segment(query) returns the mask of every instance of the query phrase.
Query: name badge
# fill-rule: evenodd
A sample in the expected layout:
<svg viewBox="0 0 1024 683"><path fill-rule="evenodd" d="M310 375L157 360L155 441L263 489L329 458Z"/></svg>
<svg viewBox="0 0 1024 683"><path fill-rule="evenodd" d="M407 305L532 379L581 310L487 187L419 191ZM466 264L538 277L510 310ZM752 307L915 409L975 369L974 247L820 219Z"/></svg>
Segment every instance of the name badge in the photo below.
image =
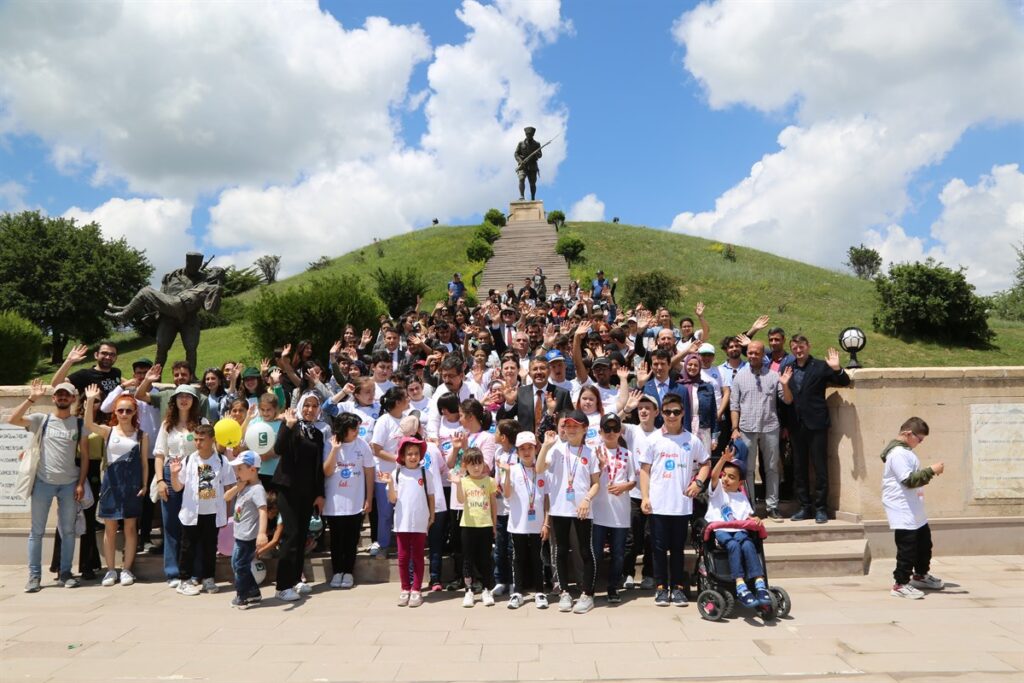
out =
<svg viewBox="0 0 1024 683"><path fill-rule="evenodd" d="M532 510L529 510L527 514L527 520L532 522L536 520L536 512Z"/></svg>
<svg viewBox="0 0 1024 683"><path fill-rule="evenodd" d="M566 493L566 500L570 502L574 502L575 500L575 492L573 489L569 489Z"/></svg>

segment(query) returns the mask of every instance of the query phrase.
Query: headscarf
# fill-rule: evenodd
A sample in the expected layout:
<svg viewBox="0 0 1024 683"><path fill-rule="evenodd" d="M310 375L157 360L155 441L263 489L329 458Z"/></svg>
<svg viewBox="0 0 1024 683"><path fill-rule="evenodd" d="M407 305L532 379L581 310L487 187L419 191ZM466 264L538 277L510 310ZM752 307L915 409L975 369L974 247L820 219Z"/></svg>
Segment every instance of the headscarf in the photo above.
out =
<svg viewBox="0 0 1024 683"><path fill-rule="evenodd" d="M321 418L321 400L319 394L314 391L309 391L301 395L298 405L299 427L302 436L312 442L315 438L315 432L319 431L323 435L325 439L329 437L330 433L330 428ZM302 408L308 399L313 399L316 403L316 414L314 420L308 421L302 418Z"/></svg>
<svg viewBox="0 0 1024 683"><path fill-rule="evenodd" d="M697 353L690 353L683 359L683 371L680 375L679 379L679 383L686 384L700 383L702 381L699 370L696 378L691 378L686 371L686 366L689 360L693 359L697 361L700 366L700 359Z"/></svg>

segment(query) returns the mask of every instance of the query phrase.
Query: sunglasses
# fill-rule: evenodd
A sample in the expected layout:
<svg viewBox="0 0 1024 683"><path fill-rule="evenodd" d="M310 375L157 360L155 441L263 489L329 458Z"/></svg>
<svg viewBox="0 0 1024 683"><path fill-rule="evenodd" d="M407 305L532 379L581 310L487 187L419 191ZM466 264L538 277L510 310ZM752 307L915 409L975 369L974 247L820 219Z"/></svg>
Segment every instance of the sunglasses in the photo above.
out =
<svg viewBox="0 0 1024 683"><path fill-rule="evenodd" d="M662 411L663 416L679 416L683 414L683 410L679 409L667 409Z"/></svg>
<svg viewBox="0 0 1024 683"><path fill-rule="evenodd" d="M118 414L125 415L131 415L137 412L133 409L117 409L114 411Z"/></svg>
<svg viewBox="0 0 1024 683"><path fill-rule="evenodd" d="M601 427L602 432L607 433L613 433L622 431L620 426L614 426L610 427Z"/></svg>

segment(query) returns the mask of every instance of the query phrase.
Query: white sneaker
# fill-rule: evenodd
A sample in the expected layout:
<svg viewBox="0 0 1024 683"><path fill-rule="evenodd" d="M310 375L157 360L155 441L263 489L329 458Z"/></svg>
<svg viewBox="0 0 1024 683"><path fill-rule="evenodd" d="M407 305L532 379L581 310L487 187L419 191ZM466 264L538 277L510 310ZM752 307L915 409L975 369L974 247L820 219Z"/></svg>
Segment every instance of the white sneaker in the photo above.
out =
<svg viewBox="0 0 1024 683"><path fill-rule="evenodd" d="M410 591L401 591L397 604L400 607L404 607L409 604L410 596Z"/></svg>
<svg viewBox="0 0 1024 683"><path fill-rule="evenodd" d="M207 578L202 580L202 590L207 593L213 594L218 592L219 588L215 581L215 579L211 578Z"/></svg>
<svg viewBox="0 0 1024 683"><path fill-rule="evenodd" d="M377 542L373 542L369 548L369 555L372 557L377 557L380 552L381 545Z"/></svg>
<svg viewBox="0 0 1024 683"><path fill-rule="evenodd" d="M411 592L408 607L413 608L421 606L423 602L422 593L418 591Z"/></svg>
<svg viewBox="0 0 1024 683"><path fill-rule="evenodd" d="M462 606L466 608L472 608L474 605L474 597L473 593L471 589L467 588L462 602Z"/></svg>
<svg viewBox="0 0 1024 683"><path fill-rule="evenodd" d="M517 609L521 607L523 603L523 598L521 594L517 593L513 593L510 597L510 601L506 604L508 609Z"/></svg>
<svg viewBox="0 0 1024 683"><path fill-rule="evenodd" d="M630 590L634 588L636 584L635 578L631 574L625 578L623 585L623 590Z"/></svg>
<svg viewBox="0 0 1024 683"><path fill-rule="evenodd" d="M330 587L335 589L342 588L344 578L344 574L337 573L333 575L329 585Z"/></svg>
<svg viewBox="0 0 1024 683"><path fill-rule="evenodd" d="M199 585L189 581L180 582L176 589L176 593L187 596L196 596L200 594L201 590Z"/></svg>
<svg viewBox="0 0 1024 683"><path fill-rule="evenodd" d="M354 585L354 576L349 573L344 573L343 576L340 587L343 589L351 589Z"/></svg>
<svg viewBox="0 0 1024 683"><path fill-rule="evenodd" d="M507 588L506 584L501 583L497 583L490 593L495 597L503 596L507 592Z"/></svg>
<svg viewBox="0 0 1024 683"><path fill-rule="evenodd" d="M594 601L592 596L586 594L582 594L575 604L572 611L577 614L584 614L592 610L594 606Z"/></svg>
<svg viewBox="0 0 1024 683"><path fill-rule="evenodd" d="M654 577L643 577L640 583L640 590L653 590L655 587Z"/></svg>
<svg viewBox="0 0 1024 683"><path fill-rule="evenodd" d="M924 593L916 588L909 584L899 585L901 584L894 584L890 592L892 596L910 599L920 599L924 597Z"/></svg>
<svg viewBox="0 0 1024 683"><path fill-rule="evenodd" d="M101 585L107 587L114 586L118 581L118 576L116 570L108 570L102 580Z"/></svg>
<svg viewBox="0 0 1024 683"><path fill-rule="evenodd" d="M567 592L562 592L559 599L558 608L560 612L568 612L572 611L573 607L573 601L571 595Z"/></svg>
<svg viewBox="0 0 1024 683"><path fill-rule="evenodd" d="M492 590L483 589L482 594L482 602L485 607L494 606L495 602Z"/></svg>
<svg viewBox="0 0 1024 683"><path fill-rule="evenodd" d="M131 571L126 569L122 569L120 579L120 584L123 586L129 586L133 585L135 581L135 577Z"/></svg>
<svg viewBox="0 0 1024 683"><path fill-rule="evenodd" d="M292 587L287 589L276 592L276 598L282 601L291 602L300 600L301 596Z"/></svg>
<svg viewBox="0 0 1024 683"><path fill-rule="evenodd" d="M295 591L301 595L307 595L311 593L312 589L310 585L304 581L301 581L294 586Z"/></svg>
<svg viewBox="0 0 1024 683"><path fill-rule="evenodd" d="M939 578L934 576L929 573L924 576L917 575L911 576L910 585L918 589L937 590L944 588L944 582Z"/></svg>
<svg viewBox="0 0 1024 683"><path fill-rule="evenodd" d="M177 578L167 579L167 586L170 588L175 589L181 584L180 579Z"/></svg>
<svg viewBox="0 0 1024 683"><path fill-rule="evenodd" d="M537 609L547 609L549 605L547 595L543 593L534 593L534 599L535 605Z"/></svg>

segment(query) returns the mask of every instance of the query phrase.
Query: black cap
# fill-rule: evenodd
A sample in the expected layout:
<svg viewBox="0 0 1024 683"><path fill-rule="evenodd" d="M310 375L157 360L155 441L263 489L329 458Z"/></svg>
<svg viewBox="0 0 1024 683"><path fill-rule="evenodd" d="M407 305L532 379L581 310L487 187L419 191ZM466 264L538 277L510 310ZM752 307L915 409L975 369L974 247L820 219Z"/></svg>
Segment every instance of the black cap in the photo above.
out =
<svg viewBox="0 0 1024 683"><path fill-rule="evenodd" d="M606 356L600 356L593 360L591 368L594 368L598 366L606 366L610 367L611 363L610 359Z"/></svg>
<svg viewBox="0 0 1024 683"><path fill-rule="evenodd" d="M148 358L143 357L138 359L131 364L133 369L141 367L151 367L154 365L153 361Z"/></svg>
<svg viewBox="0 0 1024 683"><path fill-rule="evenodd" d="M571 410L565 412L563 416L565 420L571 420L578 423L583 426L589 426L589 421L586 415L581 410Z"/></svg>

